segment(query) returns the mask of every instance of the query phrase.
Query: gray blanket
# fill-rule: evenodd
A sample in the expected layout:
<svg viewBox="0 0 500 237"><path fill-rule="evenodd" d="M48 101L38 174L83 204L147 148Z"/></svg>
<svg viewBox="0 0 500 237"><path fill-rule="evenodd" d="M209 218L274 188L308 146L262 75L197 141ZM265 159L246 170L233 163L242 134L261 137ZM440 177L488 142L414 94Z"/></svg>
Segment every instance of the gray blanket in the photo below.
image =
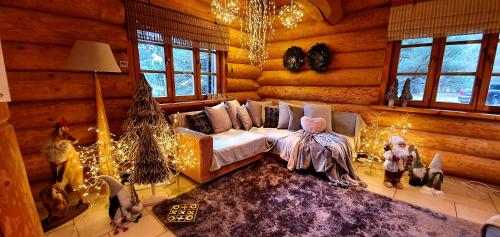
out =
<svg viewBox="0 0 500 237"><path fill-rule="evenodd" d="M350 144L344 136L334 133L324 133L314 134L301 131L299 131L286 138L285 146L281 153L281 157L288 160L288 169L292 170L296 169L298 170L313 169L317 172L323 172L331 181L336 183L340 181L349 186L366 186L366 184L359 179L352 166L352 156L353 152Z"/></svg>

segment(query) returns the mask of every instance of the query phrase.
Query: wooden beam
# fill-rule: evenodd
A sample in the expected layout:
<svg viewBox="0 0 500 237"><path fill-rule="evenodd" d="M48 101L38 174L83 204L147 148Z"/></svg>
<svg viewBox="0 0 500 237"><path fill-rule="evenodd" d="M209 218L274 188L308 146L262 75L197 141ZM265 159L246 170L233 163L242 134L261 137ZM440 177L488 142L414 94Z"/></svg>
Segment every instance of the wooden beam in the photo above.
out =
<svg viewBox="0 0 500 237"><path fill-rule="evenodd" d="M342 7L345 14L372 8L383 6L387 6L391 4L391 0L342 0Z"/></svg>
<svg viewBox="0 0 500 237"><path fill-rule="evenodd" d="M261 97L258 95L256 91L245 91L243 92L228 92L227 94L228 98L237 100L241 103L243 103L247 101L248 100L257 100L257 101L261 100Z"/></svg>
<svg viewBox="0 0 500 237"><path fill-rule="evenodd" d="M252 91L257 91L259 87L259 85L255 80L249 79L241 79L231 78L227 78L227 91L229 92L233 92Z"/></svg>
<svg viewBox="0 0 500 237"><path fill-rule="evenodd" d="M258 91L258 95L263 98L272 98L292 100L302 100L335 103L357 104L362 105L367 105L375 103L378 98L378 87L324 87L302 86L261 86Z"/></svg>
<svg viewBox="0 0 500 237"><path fill-rule="evenodd" d="M241 64L227 63L227 77L234 78L254 79L254 80L258 79L262 72L260 69L252 65L245 64Z"/></svg>
<svg viewBox="0 0 500 237"><path fill-rule="evenodd" d="M343 16L343 11L341 3L341 0L299 0L298 2L303 6L306 12L309 15L317 16L318 20L323 20L327 22L332 25L333 25L341 21Z"/></svg>

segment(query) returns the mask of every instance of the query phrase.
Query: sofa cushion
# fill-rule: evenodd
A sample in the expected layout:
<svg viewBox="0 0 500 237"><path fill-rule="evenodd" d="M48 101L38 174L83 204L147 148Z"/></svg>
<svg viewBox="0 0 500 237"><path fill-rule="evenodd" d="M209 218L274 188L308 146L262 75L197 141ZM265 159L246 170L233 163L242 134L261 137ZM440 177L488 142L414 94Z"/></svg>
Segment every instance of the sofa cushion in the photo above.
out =
<svg viewBox="0 0 500 237"><path fill-rule="evenodd" d="M302 128L300 120L304 115L304 109L301 107L293 105L290 105L288 106L289 110L289 119L288 130L292 131L296 131L301 129Z"/></svg>
<svg viewBox="0 0 500 237"><path fill-rule="evenodd" d="M325 131L326 125L326 120L323 118L322 117L314 118L307 116L303 116L301 119L301 125L305 132L312 133L317 134L315 133L320 133L324 131Z"/></svg>
<svg viewBox="0 0 500 237"><path fill-rule="evenodd" d="M233 101L225 101L226 108L230 118L232 125L233 128L236 129L240 129L240 123L237 117L237 111L239 107L241 107L240 103L236 100L231 100Z"/></svg>
<svg viewBox="0 0 500 237"><path fill-rule="evenodd" d="M304 116L306 116L314 118L321 118L325 119L326 123L326 132L332 132L332 110L330 105L324 104L306 104L308 103L304 104Z"/></svg>
<svg viewBox="0 0 500 237"><path fill-rule="evenodd" d="M214 155L210 171L214 171L226 165L249 158L256 155L267 151L266 138L264 135L242 130L231 129L229 130L218 134L212 135Z"/></svg>
<svg viewBox="0 0 500 237"><path fill-rule="evenodd" d="M210 121L211 126L215 133L218 133L226 131L232 128L232 124L228 113L225 107L225 105L223 102L213 107L205 107L205 110L207 114Z"/></svg>
<svg viewBox="0 0 500 237"><path fill-rule="evenodd" d="M288 128L289 120L289 107L288 109L289 104L284 102L280 101L278 105L279 109L279 115L277 128L286 129Z"/></svg>
<svg viewBox="0 0 500 237"><path fill-rule="evenodd" d="M266 107L265 108L265 118L263 127L268 128L275 128L278 126L279 112L279 108L277 107L272 107L268 106Z"/></svg>
<svg viewBox="0 0 500 237"><path fill-rule="evenodd" d="M170 122L172 123L174 127L182 127L186 128L191 129L191 125L188 119L187 120L187 115L193 115L201 113L199 112L204 112L204 110L200 110L198 111L194 111L177 113L169 115ZM175 123L174 121L175 119Z"/></svg>
<svg viewBox="0 0 500 237"><path fill-rule="evenodd" d="M203 111L199 113L194 115L186 115L187 119L188 120L190 124L190 128L195 131L200 132L206 134L212 134L213 130L210 124L210 122L207 115L205 111Z"/></svg>
<svg viewBox="0 0 500 237"><path fill-rule="evenodd" d="M237 115L240 125L241 123L241 128L243 128L245 130L250 130L252 127L252 121L248 112L245 106L240 106L237 110Z"/></svg>

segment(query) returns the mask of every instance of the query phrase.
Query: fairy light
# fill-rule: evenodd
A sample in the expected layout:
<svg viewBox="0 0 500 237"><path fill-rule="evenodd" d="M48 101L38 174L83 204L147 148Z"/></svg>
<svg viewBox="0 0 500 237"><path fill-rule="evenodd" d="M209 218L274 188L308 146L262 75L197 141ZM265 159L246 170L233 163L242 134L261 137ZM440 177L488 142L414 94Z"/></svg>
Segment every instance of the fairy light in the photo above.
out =
<svg viewBox="0 0 500 237"><path fill-rule="evenodd" d="M301 22L304 15L304 9L301 5L297 4L292 0L289 4L284 5L281 9L278 15L279 19L280 19L283 26L290 29L295 27Z"/></svg>
<svg viewBox="0 0 500 237"><path fill-rule="evenodd" d="M211 3L212 12L213 12L216 18L227 24L231 23L237 18L239 10L239 4L237 0L212 0Z"/></svg>

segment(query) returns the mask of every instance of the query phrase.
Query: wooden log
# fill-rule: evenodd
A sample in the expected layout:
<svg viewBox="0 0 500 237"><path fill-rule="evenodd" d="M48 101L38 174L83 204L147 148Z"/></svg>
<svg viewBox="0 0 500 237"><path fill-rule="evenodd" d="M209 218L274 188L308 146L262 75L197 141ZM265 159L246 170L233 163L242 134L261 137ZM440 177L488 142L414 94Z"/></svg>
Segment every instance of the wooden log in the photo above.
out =
<svg viewBox="0 0 500 237"><path fill-rule="evenodd" d="M264 86L376 86L380 85L382 68L349 69L343 69L329 70L323 73L318 73L311 70L307 70L294 73L287 71L264 71L258 80L259 85Z"/></svg>
<svg viewBox="0 0 500 237"><path fill-rule="evenodd" d="M65 117L67 121L73 124L94 123L96 118L95 100L68 100L66 101L29 102L22 102L12 103L10 106L12 115L9 121L14 125L16 129L48 127L52 127L63 117ZM131 99L107 99L104 101L108 119L113 120L124 119L131 104Z"/></svg>
<svg viewBox="0 0 500 237"><path fill-rule="evenodd" d="M261 98L257 93L256 91L247 91L243 92L228 92L226 95L231 99L235 99L242 103L246 102L248 100L257 100L257 101L261 100Z"/></svg>
<svg viewBox="0 0 500 237"><path fill-rule="evenodd" d="M250 62L248 58L248 52L247 50L236 47L234 47L230 46L229 49L227 58L227 62L232 63L246 64L250 64Z"/></svg>
<svg viewBox="0 0 500 237"><path fill-rule="evenodd" d="M300 47L306 52L313 46L318 43L324 43L329 47L330 51L335 53L364 51L385 49L387 40L387 27L381 27L372 29L325 36L304 39L271 43L269 46L269 59L282 58L285 51L292 45Z"/></svg>
<svg viewBox="0 0 500 237"><path fill-rule="evenodd" d="M392 0L342 0L342 5L344 13L348 14L353 12L382 6L386 6L390 5L391 1Z"/></svg>
<svg viewBox="0 0 500 237"><path fill-rule="evenodd" d="M326 22L322 22L314 21L301 23L299 27L291 29L286 28L282 28L275 31L275 35L271 42L290 41L300 39L316 37L356 31L365 30L380 27L388 26L389 11L389 7L383 7L368 10L347 15L337 24L331 25Z"/></svg>
<svg viewBox="0 0 500 237"><path fill-rule="evenodd" d="M37 11L67 16L90 19L93 20L121 25L125 25L125 11L123 1L119 0L108 0L104 1L100 0L89 0L85 1L77 0L51 0L50 3L42 1L26 0L18 0L14 1L10 0L0 0L0 5L22 8Z"/></svg>
<svg viewBox="0 0 500 237"><path fill-rule="evenodd" d="M385 50L372 50L370 51L366 51L347 53L335 53L331 55L332 62L328 66L329 69L350 68L359 68L378 67L382 67L384 62L384 58ZM263 70L264 71L286 70L283 65L283 61L282 57L277 59L272 59L268 60L264 63ZM310 70L309 64L305 63L300 70Z"/></svg>
<svg viewBox="0 0 500 237"><path fill-rule="evenodd" d="M93 87L94 87L93 73L77 72L58 72L36 71L8 71L9 84L11 89L12 100L15 102L30 101L57 100L80 99L91 99L95 98ZM106 98L122 98L127 97L131 98L133 93L132 82L128 75L122 74L101 74L99 75L103 96Z"/></svg>
<svg viewBox="0 0 500 237"><path fill-rule="evenodd" d="M496 185L500 185L500 177L498 174L498 170L500 167L500 160L495 160L487 159L475 156L466 155L457 153L425 148L420 148L419 153L423 158L423 163L429 164L436 153L440 153L442 160L442 168L446 177L447 174L491 183Z"/></svg>
<svg viewBox="0 0 500 237"><path fill-rule="evenodd" d="M51 179L52 175L50 168L50 164L47 159L44 158L41 153L32 153L34 154L23 155L23 158L29 182L36 182Z"/></svg>
<svg viewBox="0 0 500 237"><path fill-rule="evenodd" d="M227 78L227 91L230 92L252 91L257 91L259 87L259 85L255 80L249 79L241 79L231 78Z"/></svg>
<svg viewBox="0 0 500 237"><path fill-rule="evenodd" d="M253 79L257 79L262 73L262 71L258 68L252 65L245 64L241 64L227 63L227 77L234 78Z"/></svg>
<svg viewBox="0 0 500 237"><path fill-rule="evenodd" d="M5 237L24 236L32 236L39 237L44 236L41 224L34 201L31 194L26 172L24 164L22 159L13 126L5 122L9 116L9 111L6 103L0 103L0 139L0 172L0 182L1 186L0 199L0 207L2 218L0 218L0 235Z"/></svg>
<svg viewBox="0 0 500 237"><path fill-rule="evenodd" d="M258 91L258 95L263 98L271 98L295 100L319 101L323 102L352 104L367 105L376 103L378 99L378 87L319 87L301 86L303 87L295 86L261 86Z"/></svg>
<svg viewBox="0 0 500 237"><path fill-rule="evenodd" d="M229 28L229 34L230 42L230 46L236 47L240 48L241 46L242 37L246 37L245 34L240 31L240 30Z"/></svg>
<svg viewBox="0 0 500 237"><path fill-rule="evenodd" d="M411 130L423 131L474 138L479 138L500 141L500 123L494 121L475 119L431 115L419 114L411 114L408 121L412 126ZM403 120L407 115L407 113L392 112L386 111L379 116L379 124L385 126L391 126ZM362 114L364 118L367 122L376 121L377 115L382 111L374 111Z"/></svg>
<svg viewBox="0 0 500 237"><path fill-rule="evenodd" d="M2 32L2 41L15 41L37 43L58 44L72 46L75 40L89 40L109 43L113 49L126 50L128 45L127 33L125 27L84 19L71 17L61 16L39 12L6 7L0 7L0 32Z"/></svg>
<svg viewBox="0 0 500 237"><path fill-rule="evenodd" d="M301 105L306 103L313 104L325 104L330 105L333 111L352 112L357 113L361 113L371 109L370 108L370 107L365 105L347 104L343 104L329 103L314 101L294 100L286 100L274 98L265 98L264 101L273 101L274 104L278 104L279 101L281 101L292 104Z"/></svg>
<svg viewBox="0 0 500 237"><path fill-rule="evenodd" d="M38 44L18 42L2 42L2 46L3 50L6 68L9 70L53 70L62 71L66 70L65 66L71 50L71 46L66 46L42 44ZM117 62L122 61L128 61L128 56L126 51L120 50L115 50L114 55ZM128 68L121 68L123 72L128 72ZM47 55L50 55L50 60L47 59Z"/></svg>

